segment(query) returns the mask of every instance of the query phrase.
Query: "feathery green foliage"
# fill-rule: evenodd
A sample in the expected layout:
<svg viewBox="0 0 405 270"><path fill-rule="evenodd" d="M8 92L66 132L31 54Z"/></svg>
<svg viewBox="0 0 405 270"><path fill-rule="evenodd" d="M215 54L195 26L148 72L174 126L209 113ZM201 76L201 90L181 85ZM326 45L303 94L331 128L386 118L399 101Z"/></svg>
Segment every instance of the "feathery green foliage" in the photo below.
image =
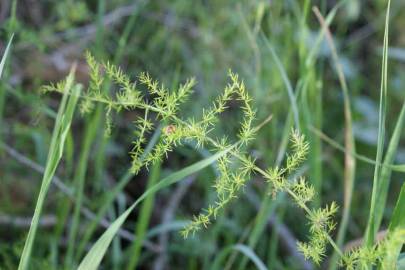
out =
<svg viewBox="0 0 405 270"><path fill-rule="evenodd" d="M147 73L143 73L138 77L140 85L147 89L148 99L120 68L108 63L98 63L91 55L87 54L91 72L90 76L91 82L88 91L81 94L82 106L91 106L95 102L103 103L107 108L106 118L112 117L110 111L132 110L136 109L144 111L144 116L135 121L135 126L137 130L133 148L130 153L132 160L131 173L138 173L140 169L160 161L177 146L189 140L195 141L197 147L208 146L219 152L227 151L218 158L217 166L219 174L213 186L217 195L216 201L196 216L181 232L184 238L194 234L209 225L231 201L237 199L244 186L254 173L264 178L271 188L274 198L278 192L285 192L291 197L297 206L305 211L309 224L309 242L298 242L298 248L306 258L320 265L325 255L329 242L341 257L341 261L349 267L363 263L377 263L383 248L379 245L372 249L357 249L344 255L330 236L336 226L333 217L338 209L337 203L333 202L323 208L311 208L309 205L317 194L312 186L302 176L289 182L288 178L305 162L309 149L309 145L304 136L294 129L290 134L291 151L287 156L284 166L270 167L264 170L257 166L254 158L243 149L254 137L261 125L253 127L255 119L255 112L251 104L251 99L246 90L244 83L240 81L237 75L231 72L229 74L231 81L209 109L204 110L201 121L191 117L184 121L177 115L179 106L185 102L195 83L193 79L189 80L176 91L170 92L166 87L150 77ZM226 110L227 103L234 98L240 102L243 118L236 143L230 143L228 137L214 138L210 134L214 128L220 114ZM102 237L96 245L98 248L90 252L86 257L84 265L95 260L94 254L103 255L113 236L129 214L133 208L129 208L106 233L108 241ZM151 151L142 160L143 152L143 146L146 142L145 134L153 131L155 124L151 121L160 121L167 124L162 130L161 138ZM94 88L102 86L104 75L118 86L115 95L110 96ZM60 92L65 83L60 83L43 88L47 91L56 91ZM99 257L97 264L101 261Z"/></svg>

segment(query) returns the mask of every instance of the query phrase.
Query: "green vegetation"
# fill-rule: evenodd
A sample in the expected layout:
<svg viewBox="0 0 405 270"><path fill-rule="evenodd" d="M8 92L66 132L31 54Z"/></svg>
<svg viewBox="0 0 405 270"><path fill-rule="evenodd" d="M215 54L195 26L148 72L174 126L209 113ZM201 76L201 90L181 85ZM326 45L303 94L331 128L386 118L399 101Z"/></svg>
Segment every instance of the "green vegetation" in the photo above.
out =
<svg viewBox="0 0 405 270"><path fill-rule="evenodd" d="M402 28L405 6L401 1L376 1L372 4L359 1L265 1L215 2L178 0L165 2L141 1L91 1L69 0L34 3L14 0L4 2L8 12L1 12L3 53L0 65L0 206L0 269L339 269L402 269L405 238L405 200L403 130L405 111L403 66L405 51L401 46L405 37Z"/></svg>

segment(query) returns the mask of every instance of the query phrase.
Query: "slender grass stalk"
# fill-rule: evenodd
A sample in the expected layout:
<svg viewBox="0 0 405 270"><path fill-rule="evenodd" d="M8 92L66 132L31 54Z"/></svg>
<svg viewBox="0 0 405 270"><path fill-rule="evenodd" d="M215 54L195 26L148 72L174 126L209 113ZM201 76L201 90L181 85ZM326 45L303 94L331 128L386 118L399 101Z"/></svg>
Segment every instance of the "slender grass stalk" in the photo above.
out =
<svg viewBox="0 0 405 270"><path fill-rule="evenodd" d="M74 209L72 221L72 225L69 230L68 243L65 262L65 267L71 267L73 263L75 247L77 238L78 228L80 221L80 209L81 209L84 196L85 179L89 162L90 150L94 142L99 128L102 122L102 106L98 104L94 114L87 118L85 127L83 144L80 149L81 149L78 162L78 168L75 173L74 179L75 179L74 185L75 191L75 195L77 199ZM102 18L105 12L105 0L98 1L97 10L97 21L96 44L96 52L99 57L102 57L103 53L103 46L104 28L102 22Z"/></svg>
<svg viewBox="0 0 405 270"><path fill-rule="evenodd" d="M300 85L302 94L300 99L303 125L302 123L302 129L308 140L311 146L308 159L310 165L309 176L316 191L317 195L313 202L314 207L318 207L321 205L322 197L322 164L321 160L322 152L322 145L320 139L309 132L308 127L309 126L313 125L321 129L322 127L322 87L319 81L317 81L314 66L304 71Z"/></svg>
<svg viewBox="0 0 405 270"><path fill-rule="evenodd" d="M353 131L353 124L349 91L346 80L333 39L332 35L326 23L324 18L317 7L314 7L313 10L319 22L326 33L326 39L332 54L332 58L336 69L343 94L344 106L345 130L345 159L344 182L344 191L343 210L342 219L338 230L337 245L341 247L343 244L345 237L350 215L350 211L355 179L356 160L350 153L355 151L355 143ZM331 269L336 269L337 265L338 255L336 251L332 256L330 265Z"/></svg>
<svg viewBox="0 0 405 270"><path fill-rule="evenodd" d="M224 248L216 257L214 261L211 269L213 270L222 269L220 264L230 252L234 251L238 251L244 255L253 262L256 268L260 270L267 270L267 267L254 251L248 246L241 244L236 244L229 247Z"/></svg>
<svg viewBox="0 0 405 270"><path fill-rule="evenodd" d="M2 135L3 123L2 125L3 119L3 115L5 99L6 93L5 86L2 80L0 82L0 142L2 139ZM6 62L7 57L8 57L12 42L14 35L15 34L11 34L11 36L5 50L1 59L0 66L0 80L2 77L3 73ZM0 150L0 154L2 154L1 152Z"/></svg>
<svg viewBox="0 0 405 270"><path fill-rule="evenodd" d="M12 0L11 10L10 15L10 24L8 29L9 35L14 35L11 33L14 33L16 31L17 23L16 10L17 12L17 0Z"/></svg>
<svg viewBox="0 0 405 270"><path fill-rule="evenodd" d="M275 62L278 69L285 85L287 90L288 95L294 118L294 123L297 129L299 130L300 125L299 118L298 107L296 99L296 95L294 95L294 93L292 85L284 68L278 56L270 42L263 33L262 31L261 33L261 37L266 47L269 51L270 52L274 62Z"/></svg>
<svg viewBox="0 0 405 270"><path fill-rule="evenodd" d="M308 158L310 167L309 170L309 176L317 194L313 201L313 207L320 207L322 200L323 173L322 166L322 142L320 138L313 135L307 127L314 126L322 130L323 120L323 83L321 79L323 70L323 61L316 65L316 54L318 53L320 44L326 32L323 28L318 34L314 44L308 45L309 33L309 29L307 23L307 19L310 8L310 1L305 1L304 5L303 12L299 13L301 17L297 19L300 21L300 37L299 48L300 70L300 77L296 87L300 87L301 97L299 101L302 112L302 131L308 139L311 146ZM337 10L344 1L340 1L329 13L326 17L325 21L325 25L329 25L335 16Z"/></svg>
<svg viewBox="0 0 405 270"><path fill-rule="evenodd" d="M392 269L403 269L399 267L399 258L401 250L405 242L405 188L405 184L403 184L395 206L393 214L390 221L388 232L386 238L389 242L393 241L392 242L387 249L387 253L378 268L379 270Z"/></svg>
<svg viewBox="0 0 405 270"><path fill-rule="evenodd" d="M8 43L2 57L0 64L0 79L2 76L3 72L7 57L9 53L11 45L14 35L15 34L12 34Z"/></svg>
<svg viewBox="0 0 405 270"><path fill-rule="evenodd" d="M390 6L391 2L392 1L388 0L387 7L384 33L383 52L382 62L381 81L380 93L379 114L378 137L377 148L376 161L377 165L375 166L373 182L373 187L371 199L370 213L365 234L365 246L370 247L373 245L376 233L378 229L376 222L377 222L375 214L376 216L377 201L380 183L379 182L381 175L381 166L379 165L382 161L383 152L385 137L386 104L387 94L388 61L388 44L389 28Z"/></svg>
<svg viewBox="0 0 405 270"><path fill-rule="evenodd" d="M42 181L40 192L38 196L33 218L31 224L21 257L18 269L23 270L27 269L29 264L32 249L38 227L38 223L50 184L63 153L64 143L69 130L75 107L78 99L81 86L79 85L73 85L74 79L75 66L73 66L67 79L64 89L64 94L58 112L52 137L45 170Z"/></svg>
<svg viewBox="0 0 405 270"><path fill-rule="evenodd" d="M60 265L62 265L61 261L60 263L61 258L60 254L62 253L59 248L60 240L63 235L65 230L66 222L70 213L72 202L74 202L74 191L69 188L69 194L72 196L62 196L56 204L56 209L58 209L57 218L57 222L53 230L52 240L52 250L55 252L54 259L52 262L55 269ZM66 175L70 176L73 174L74 166L74 141L71 129L66 139L65 148L65 167Z"/></svg>
<svg viewBox="0 0 405 270"><path fill-rule="evenodd" d="M242 26L248 38L250 46L252 50L255 64L254 63L255 68L254 73L256 75L254 80L255 84L255 87L259 87L259 77L261 73L262 68L261 57L260 46L259 48L257 41L256 43L257 37L257 32L253 30L252 30L247 21L241 6L239 3L237 7L238 14L241 19Z"/></svg>
<svg viewBox="0 0 405 270"><path fill-rule="evenodd" d="M376 200L377 201L375 211L375 223L376 233L379 229L383 216L386 204L392 169L391 164L392 166L398 148L399 142L403 128L405 117L405 101L398 117L396 125L388 146L381 169L380 180L379 182L378 193Z"/></svg>
<svg viewBox="0 0 405 270"><path fill-rule="evenodd" d="M302 87L301 92L302 94L300 100L302 120L302 131L306 136L309 141L311 148L308 156L308 160L310 165L309 170L309 178L314 187L317 194L313 201L314 207L320 207L322 199L322 165L321 161L322 151L322 147L321 140L317 137L313 136L308 130L308 126L313 125L321 129L322 125L322 104L323 96L321 83L318 78L318 70L316 65L307 65L306 61L309 56L311 49L307 41L309 37L309 29L307 23L308 14L310 9L310 1L304 1L302 11L297 14L301 16L296 19L299 23L299 36L298 53L299 51L300 77L296 87Z"/></svg>
<svg viewBox="0 0 405 270"><path fill-rule="evenodd" d="M313 132L323 140L329 144L329 145L338 150L344 153L345 153L345 148L322 132L312 127L311 130ZM366 156L356 153L351 152L353 153L348 153L358 160L371 165L377 165L377 163L372 159ZM380 166L385 167L387 167L393 171L400 172L405 172L405 164L388 164L380 163ZM393 136L391 139L392 140Z"/></svg>
<svg viewBox="0 0 405 270"><path fill-rule="evenodd" d="M405 184L403 184L399 194L398 199L395 206L392 217L391 216L389 227L389 232L393 232L396 228L405 228L405 214L404 216L405 210Z"/></svg>
<svg viewBox="0 0 405 270"><path fill-rule="evenodd" d="M70 228L68 240L68 246L66 256L65 263L67 267L72 265L73 261L77 237L78 230L80 222L80 211L83 203L84 195L84 184L86 175L88 160L90 152L91 146L97 133L97 127L99 123L96 121L88 121L85 131L83 144L81 146L82 151L81 151L77 168L74 175L75 203L72 221ZM90 120L94 120L92 116ZM97 111L96 114L97 117Z"/></svg>
<svg viewBox="0 0 405 270"><path fill-rule="evenodd" d="M13 0L11 6L9 23L7 29L6 29L8 33L9 38L9 42L3 55L0 65L0 78L1 78L5 64L6 61L5 61L9 53L11 46L10 46L14 36L15 31L16 31L17 20L16 16L17 0ZM6 92L4 82L0 81L0 133L0 139L1 141L3 123L2 122L3 120L4 106L6 98Z"/></svg>
<svg viewBox="0 0 405 270"><path fill-rule="evenodd" d="M131 253L130 259L127 265L127 270L135 269L138 263L141 251L142 243L145 237L149 222L152 213L154 202L155 194L151 194L151 195L147 197L143 203L139 213L139 217L137 221L136 229L136 233L138 240L133 242L130 248L130 255ZM149 179L148 180L147 189L151 188L152 186L156 184L160 177L161 165L159 162L152 166L150 173Z"/></svg>

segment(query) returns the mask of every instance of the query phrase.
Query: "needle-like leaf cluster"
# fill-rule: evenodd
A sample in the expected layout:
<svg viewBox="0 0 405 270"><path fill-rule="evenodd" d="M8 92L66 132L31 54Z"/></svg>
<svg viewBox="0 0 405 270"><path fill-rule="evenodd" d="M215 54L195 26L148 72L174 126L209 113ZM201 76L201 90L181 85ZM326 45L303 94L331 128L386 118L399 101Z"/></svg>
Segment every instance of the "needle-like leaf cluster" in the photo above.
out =
<svg viewBox="0 0 405 270"><path fill-rule="evenodd" d="M388 257L389 247L395 245L397 239L404 239L404 231L397 232L396 238L391 238L374 247L357 249L346 254L342 253L330 236L336 225L332 218L339 208L334 202L323 208L311 208L310 204L316 195L314 187L306 181L305 177L293 178L294 174L305 162L309 149L309 145L304 136L294 129L290 135L291 151L287 155L285 166L274 166L264 169L257 166L254 158L246 151L248 143L255 139L256 133L261 126L255 127L256 113L252 106L252 101L244 84L235 73L229 72L230 82L209 108L203 109L200 119L191 116L183 120L179 114L181 105L187 101L195 84L195 79L189 79L175 91L171 91L146 73L139 74L137 84L118 67L109 63L98 63L91 54L87 52L86 57L89 67L89 81L88 91L81 93L80 111L84 114L93 112L96 102L105 105L106 132L110 133L113 125L112 112L119 112L123 110L135 110L138 114L134 123L135 130L131 149L129 153L132 159L132 171L135 175L143 168L163 159L176 147L187 141L193 141L197 147L204 147L214 152L230 149L227 154L217 161L218 176L213 185L216 192L216 200L193 219L181 232L184 237L194 234L211 223L231 201L237 199L247 182L255 174L263 178L272 189L272 196L284 191L292 198L296 205L305 211L309 224L309 241L305 243L299 242L298 247L305 257L319 264L325 255L328 242L341 254L341 263L352 269L357 266L372 264L382 260L383 254ZM211 135L220 116L228 107L231 100L239 102L242 115L237 141L231 142L227 136L217 137ZM158 127L163 126L160 138L151 151L145 153L148 135ZM44 87L44 91L54 91L63 93L65 81Z"/></svg>

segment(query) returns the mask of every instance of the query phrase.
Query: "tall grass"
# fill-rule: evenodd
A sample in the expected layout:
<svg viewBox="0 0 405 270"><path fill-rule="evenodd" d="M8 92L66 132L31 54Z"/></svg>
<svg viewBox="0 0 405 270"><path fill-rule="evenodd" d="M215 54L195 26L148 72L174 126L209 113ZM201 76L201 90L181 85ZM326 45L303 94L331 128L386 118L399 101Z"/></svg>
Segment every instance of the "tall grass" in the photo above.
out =
<svg viewBox="0 0 405 270"><path fill-rule="evenodd" d="M391 1L388 0L385 24L383 47L382 65L381 72L381 79L380 96L379 111L378 132L378 136L375 171L374 169L373 187L371 197L371 201L369 218L365 235L365 243L368 248L374 243L375 235L378 229L376 218L376 215L381 215L376 212L378 197L380 192L379 188L381 184L381 165L383 157L383 151L385 139L385 131L386 127L385 124L386 120L388 81L388 58L388 43L389 29L390 7ZM384 193L388 192L384 189ZM384 194L380 195L384 197Z"/></svg>
<svg viewBox="0 0 405 270"><path fill-rule="evenodd" d="M74 73L76 69L74 65L67 78L63 90L64 94L57 115L50 145L46 166L42 181L41 186L30 227L21 256L20 263L18 269L23 270L28 269L33 245L38 228L38 224L42 210L46 201L46 196L50 185L62 156L65 142L72 120L75 107L81 90L81 86L74 83Z"/></svg>
<svg viewBox="0 0 405 270"><path fill-rule="evenodd" d="M138 240L134 241L131 248L130 247L130 252L132 255L128 263L127 269L135 269L138 263L141 251L142 243L144 240L150 220L151 215L154 202L154 194L148 196L145 200L140 210L139 217L137 223L136 230L135 230ZM161 164L158 163L153 165L151 169L146 190L150 189L153 186L158 182L160 175L161 168Z"/></svg>
<svg viewBox="0 0 405 270"><path fill-rule="evenodd" d="M353 125L351 105L349 91L345 76L343 72L343 68L340 62L335 45L334 44L332 35L324 19L320 13L319 9L315 7L313 10L317 17L323 29L326 33L326 38L332 54L332 58L337 71L340 84L342 89L344 102L345 132L345 160L344 183L344 202L342 218L338 231L337 242L338 246L342 246L345 236L349 220L355 176L356 160L350 153L356 152L353 130ZM332 269L335 269L337 264L337 258L338 254L335 251L331 265Z"/></svg>
<svg viewBox="0 0 405 270"><path fill-rule="evenodd" d="M359 52L342 38L347 26L353 27L348 40L358 38L359 27L346 18L346 12L362 1L339 1L325 16L329 1L320 1L320 10L309 0L287 3L276 1L248 1L235 4L220 2L210 4L180 0L160 3L145 0L108 12L118 1L79 2L96 9L94 24L82 27L89 19L83 19L71 33L94 30L94 42L85 55L89 72L88 91L74 81L74 67L65 82L44 86L45 90L63 94L56 119L37 203L18 268L29 270L36 244L45 266L85 269L124 269L150 268L155 259L186 269L309 269L346 267L350 269L395 269L405 238L404 211L405 185L395 199L389 188L400 183L391 180L393 172L404 173L405 165L395 163L396 156L404 150L400 147L405 113L405 101L400 110L389 106L387 97L403 95L388 89L388 38L391 1L387 6L382 57L377 149L376 159L370 158L373 148L358 137L360 119L356 101L365 98L358 89L375 81L372 75L366 83L361 74L350 74L351 52ZM171 187L191 175L197 179L189 191L182 194L185 203L173 210L173 219L151 228L162 201L172 200ZM40 227L41 213L49 199L58 201L52 209L56 214L57 222L51 234L44 233L40 240L35 237ZM69 191L67 197L50 197L49 188L63 155L66 161L60 176ZM370 207L359 206L371 184L359 180L368 177L369 166L375 167ZM77 102L83 115L81 134L73 133L70 128ZM386 149L388 117L397 111L398 117ZM17 19L16 0L12 4L10 29L25 28ZM221 93L216 90L225 80L222 75L230 66L240 74L229 72L229 82ZM164 84L155 80L147 73L141 73L134 82L132 72L147 69L161 78ZM346 240L365 234L354 249L345 249ZM377 243L376 236L385 224L390 224L383 240ZM12 36L0 63L1 77ZM164 235L167 242L161 246L155 245L155 237ZM16 88L15 96L28 95L17 86L7 85L8 89ZM183 78L194 73L200 82ZM369 214L366 230L362 231L365 214ZM341 89L342 103L335 92L329 89ZM129 192L144 184L146 190ZM8 131L6 126L7 133L20 132L16 126ZM337 149L344 155L336 155L330 150ZM379 21L375 19L371 31L375 30ZM342 201L342 210L333 200ZM6 96L2 86L0 101ZM390 217L390 206L395 202L395 207ZM155 270L161 270L162 265L154 264ZM16 138L16 145L26 142ZM69 16L77 15L78 10L73 10ZM334 216L341 214L339 223ZM0 257L4 253L0 243ZM52 113L45 105L42 109ZM100 223L104 229L100 236Z"/></svg>
<svg viewBox="0 0 405 270"><path fill-rule="evenodd" d="M2 138L1 139L2 135L1 133L3 124L3 114L5 99L6 93L5 88L3 82L3 80L1 80L0 83L0 88L1 86L0 93L0 141ZM7 55L8 57L9 53L14 35L12 33L10 39L8 43L1 59L0 66L0 79L1 79L3 74L6 63Z"/></svg>
<svg viewBox="0 0 405 270"><path fill-rule="evenodd" d="M12 35L7 45L2 57L0 64L0 79L3 73L4 68L8 54L9 54L9 52L13 38L14 35Z"/></svg>

